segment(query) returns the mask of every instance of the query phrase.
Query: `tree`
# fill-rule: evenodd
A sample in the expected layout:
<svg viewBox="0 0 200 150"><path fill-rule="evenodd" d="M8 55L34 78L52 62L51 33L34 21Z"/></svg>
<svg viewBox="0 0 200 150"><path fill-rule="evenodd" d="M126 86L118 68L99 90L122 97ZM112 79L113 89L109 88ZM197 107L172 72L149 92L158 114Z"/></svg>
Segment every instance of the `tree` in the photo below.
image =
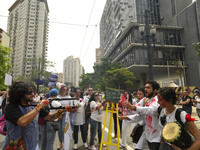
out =
<svg viewBox="0 0 200 150"><path fill-rule="evenodd" d="M106 71L106 79L105 77L106 82L106 86L111 88L115 88L119 89L128 90L129 85L130 86L133 86L133 81L135 78L133 72L131 72L126 68L118 68L120 69L115 69Z"/></svg>
<svg viewBox="0 0 200 150"><path fill-rule="evenodd" d="M89 87L89 83L93 88L95 86L94 81L94 73L88 73L86 74L82 74L80 78L81 78L81 81L79 83L80 88L83 90L88 88Z"/></svg>
<svg viewBox="0 0 200 150"><path fill-rule="evenodd" d="M11 58L9 56L10 54L13 50L11 48L2 46L0 42L0 89L6 89L6 85L4 84L5 80L5 74L10 72L11 66Z"/></svg>

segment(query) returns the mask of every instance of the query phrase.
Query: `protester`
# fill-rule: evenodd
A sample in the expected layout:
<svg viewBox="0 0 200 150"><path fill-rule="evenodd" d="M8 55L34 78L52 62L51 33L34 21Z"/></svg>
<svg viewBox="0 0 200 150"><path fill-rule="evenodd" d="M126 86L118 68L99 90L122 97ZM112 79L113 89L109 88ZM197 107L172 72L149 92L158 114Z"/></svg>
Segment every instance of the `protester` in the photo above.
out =
<svg viewBox="0 0 200 150"><path fill-rule="evenodd" d="M123 120L122 123L122 138L121 145L120 143L121 148L125 148L126 146L126 141L128 126L132 125L131 126L132 129L136 124L134 123L132 123L127 120ZM136 99L133 99L131 92L127 92L126 96L125 94L126 98L126 99L130 104L135 105L137 102L136 97L133 97ZM136 112L132 111L128 111L130 110L124 111L123 109L122 113L123 111L123 116L127 116L132 115Z"/></svg>
<svg viewBox="0 0 200 150"><path fill-rule="evenodd" d="M144 130L145 128L145 122L144 115L140 115L140 119L142 120L138 121L134 120L134 115L131 115L127 116L119 116L120 121L121 120L125 119L130 121L131 122L139 124L141 127L142 125ZM145 137L145 134L144 131L140 138L138 142L135 147L135 150L138 150L147 149L148 147L147 141ZM140 88L139 90L138 88L137 94L137 98L139 101L136 103L140 103L138 102L143 99L145 99L145 92L144 88ZM136 105L137 107L137 104Z"/></svg>
<svg viewBox="0 0 200 150"><path fill-rule="evenodd" d="M193 101L196 105L196 112L199 118L200 118L200 90L198 89L197 88L194 92L195 96Z"/></svg>
<svg viewBox="0 0 200 150"><path fill-rule="evenodd" d="M44 150L53 150L53 148L55 137L56 131L58 130L59 126L58 122L59 120L57 119L61 119L62 116L61 115L57 118L52 120L47 120L44 124L40 125L41 139L41 149ZM58 92L56 89L52 89L49 93L50 99L57 98ZM57 107L61 106L61 103L57 101L52 101L51 104L52 107L53 103ZM50 113L51 114L55 114L57 110L55 109L47 109ZM41 119L41 116L40 117Z"/></svg>
<svg viewBox="0 0 200 150"><path fill-rule="evenodd" d="M91 116L89 120L91 126L90 131L90 149L92 150L96 150L95 146L94 145L94 141L96 133L96 129L98 132L98 136L99 144L101 143L102 131L102 109L104 109L105 109L105 107L103 108L102 105L105 101L105 98L100 104L99 99L99 93L95 92L91 95L91 96L89 100L90 104L91 112ZM105 106L107 105L103 105Z"/></svg>
<svg viewBox="0 0 200 150"><path fill-rule="evenodd" d="M27 82L19 81L20 82L16 82L10 87L9 92L9 94L8 103L5 109L5 115L7 131L7 135L4 142L3 148L3 150L10 139L14 140L18 140L18 138L22 136L24 140L26 148L26 149L31 150L38 150L37 137L38 131L35 126L37 121L33 119L35 119L39 112L44 116L48 116L48 112L44 111L42 108L48 106L43 101L36 106L35 108L32 106L28 106L29 102L33 101L34 95L34 86L31 82Z"/></svg>
<svg viewBox="0 0 200 150"><path fill-rule="evenodd" d="M113 113L114 127L114 131L115 135L114 135L113 139L117 138L117 114L115 113ZM120 110L121 108L121 100L119 100L118 103L118 114L121 115L122 111ZM122 120L119 120L119 127L120 133L120 137L122 137L121 132L122 134ZM116 112L116 104L114 104L114 109Z"/></svg>
<svg viewBox="0 0 200 150"><path fill-rule="evenodd" d="M188 94L188 91L186 90L183 91L183 96L180 102L181 106L182 105L184 106L182 107L184 111L185 111L189 114L191 115L192 113L192 107L193 103L191 98Z"/></svg>
<svg viewBox="0 0 200 150"><path fill-rule="evenodd" d="M5 107L2 107L3 105L2 106L4 98L6 98L7 92L5 91L0 91L0 118L3 114L3 108Z"/></svg>
<svg viewBox="0 0 200 150"><path fill-rule="evenodd" d="M59 145L57 146L57 150L61 150L63 147L64 137L65 121L66 117L66 113L64 112L62 115L62 117L59 122L58 136L59 138ZM61 85L61 89L60 87L58 98L70 98L69 94L68 96L68 91L67 86L63 85L62 87ZM70 100L62 100L61 103L62 106L69 105L71 105Z"/></svg>
<svg viewBox="0 0 200 150"><path fill-rule="evenodd" d="M158 124L157 109L159 106L159 104L157 102L157 98L156 94L160 87L158 83L155 81L148 81L145 86L145 94L146 98L141 100L137 105L139 106L136 106L132 105L128 102L125 102L125 107L134 111L136 111L137 115L133 115L136 117L134 119L136 122L141 120L143 118L140 116L144 115L145 117L145 124L146 124L144 132L145 135L144 135L147 140L148 145L150 150L158 150L159 148L160 142L160 138L161 134L159 128L158 129Z"/></svg>
<svg viewBox="0 0 200 150"><path fill-rule="evenodd" d="M85 109L88 104L90 98L93 92L93 90L94 89L90 88L88 90L88 95L84 97L83 101L85 105ZM85 123L86 125L86 140L88 136L89 120L89 118L88 121L87 119Z"/></svg>
<svg viewBox="0 0 200 150"><path fill-rule="evenodd" d="M88 146L86 142L86 135L85 114L84 106L85 106L84 102L80 99L81 91L79 89L75 89L75 96L77 99L78 100L74 100L75 106L79 107L78 108L76 112L74 113L76 114L75 117L74 129L73 133L74 143L74 150L76 150L78 147L78 136L79 128L80 126L82 140L86 149Z"/></svg>
<svg viewBox="0 0 200 150"><path fill-rule="evenodd" d="M160 112L159 119L159 124L161 128L162 131L163 127L169 123L173 122L177 122L179 121L175 118L179 117L181 122L183 123L183 127L188 129L188 130L190 133L195 139L194 143L191 145L189 149L194 150L200 149L200 132L199 130L191 119L185 111L181 111L180 116L176 116L177 108L175 105L177 100L175 90L169 87L163 87L165 88L161 88L158 92L158 102L160 105L162 109ZM181 149L172 144L172 147L169 143L165 142L163 138L162 138L159 150L171 150L176 149L174 150L179 150ZM182 141L182 139L179 139L179 141ZM188 137L184 137L182 138L186 138ZM178 124L181 125L181 123Z"/></svg>

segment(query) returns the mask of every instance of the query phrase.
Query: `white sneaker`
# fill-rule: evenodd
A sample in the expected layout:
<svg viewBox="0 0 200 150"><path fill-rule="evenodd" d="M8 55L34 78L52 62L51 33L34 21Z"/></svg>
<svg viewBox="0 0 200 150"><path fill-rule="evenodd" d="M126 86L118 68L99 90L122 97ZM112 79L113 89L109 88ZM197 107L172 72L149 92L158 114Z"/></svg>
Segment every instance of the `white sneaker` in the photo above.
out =
<svg viewBox="0 0 200 150"><path fill-rule="evenodd" d="M103 144L103 147L106 147L106 144Z"/></svg>
<svg viewBox="0 0 200 150"><path fill-rule="evenodd" d="M88 144L86 143L84 143L85 148L88 148Z"/></svg>
<svg viewBox="0 0 200 150"><path fill-rule="evenodd" d="M90 149L93 150L96 150L95 146L94 145L90 146L89 150Z"/></svg>
<svg viewBox="0 0 200 150"><path fill-rule="evenodd" d="M122 148L122 149L126 147L125 145L120 144L120 148Z"/></svg>
<svg viewBox="0 0 200 150"><path fill-rule="evenodd" d="M77 148L77 144L74 144L74 150L78 149Z"/></svg>

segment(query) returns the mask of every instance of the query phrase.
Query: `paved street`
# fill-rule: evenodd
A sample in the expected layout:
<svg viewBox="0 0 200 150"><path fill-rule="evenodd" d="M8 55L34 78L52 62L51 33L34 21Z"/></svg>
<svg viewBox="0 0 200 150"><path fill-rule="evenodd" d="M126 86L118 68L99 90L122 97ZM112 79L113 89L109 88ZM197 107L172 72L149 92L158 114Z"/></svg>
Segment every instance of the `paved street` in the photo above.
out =
<svg viewBox="0 0 200 150"><path fill-rule="evenodd" d="M129 150L133 150L133 147L136 145L132 143L131 140L130 134L132 130L130 126L128 127L127 136L127 148L125 149ZM108 127L109 123L110 116L108 112L108 116L107 119L105 132L104 137L104 142L108 141L107 140ZM79 131L79 137L78 150L84 150L86 149L83 145L80 133ZM196 118L197 120L200 120L199 119L196 113L196 109L197 108L193 107L192 117ZM3 142L5 137L1 135L0 136L0 148L2 148ZM56 137L54 145L54 150L56 150L56 148L58 144L58 137L56 134ZM117 150L117 147L115 146L109 146L109 150ZM73 148L73 141L72 139L70 146L70 150L74 149ZM198 121L196 123L197 127L200 128L200 122ZM95 144L97 148L98 146L98 142L96 140ZM117 143L117 140L112 140L113 143ZM88 137L88 146L89 144L89 140L90 134ZM103 150L106 150L106 147L103 147ZM103 117L105 113L106 112L104 112ZM104 117L103 120L104 122Z"/></svg>

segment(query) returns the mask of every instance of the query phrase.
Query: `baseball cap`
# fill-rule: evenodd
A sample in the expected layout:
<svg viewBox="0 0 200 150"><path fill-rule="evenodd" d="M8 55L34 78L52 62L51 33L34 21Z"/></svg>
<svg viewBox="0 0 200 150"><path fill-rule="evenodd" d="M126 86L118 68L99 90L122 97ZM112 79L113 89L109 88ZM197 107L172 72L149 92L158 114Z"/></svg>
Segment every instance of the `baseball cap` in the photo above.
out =
<svg viewBox="0 0 200 150"><path fill-rule="evenodd" d="M57 89L52 89L49 94L51 96L56 96L58 93Z"/></svg>

